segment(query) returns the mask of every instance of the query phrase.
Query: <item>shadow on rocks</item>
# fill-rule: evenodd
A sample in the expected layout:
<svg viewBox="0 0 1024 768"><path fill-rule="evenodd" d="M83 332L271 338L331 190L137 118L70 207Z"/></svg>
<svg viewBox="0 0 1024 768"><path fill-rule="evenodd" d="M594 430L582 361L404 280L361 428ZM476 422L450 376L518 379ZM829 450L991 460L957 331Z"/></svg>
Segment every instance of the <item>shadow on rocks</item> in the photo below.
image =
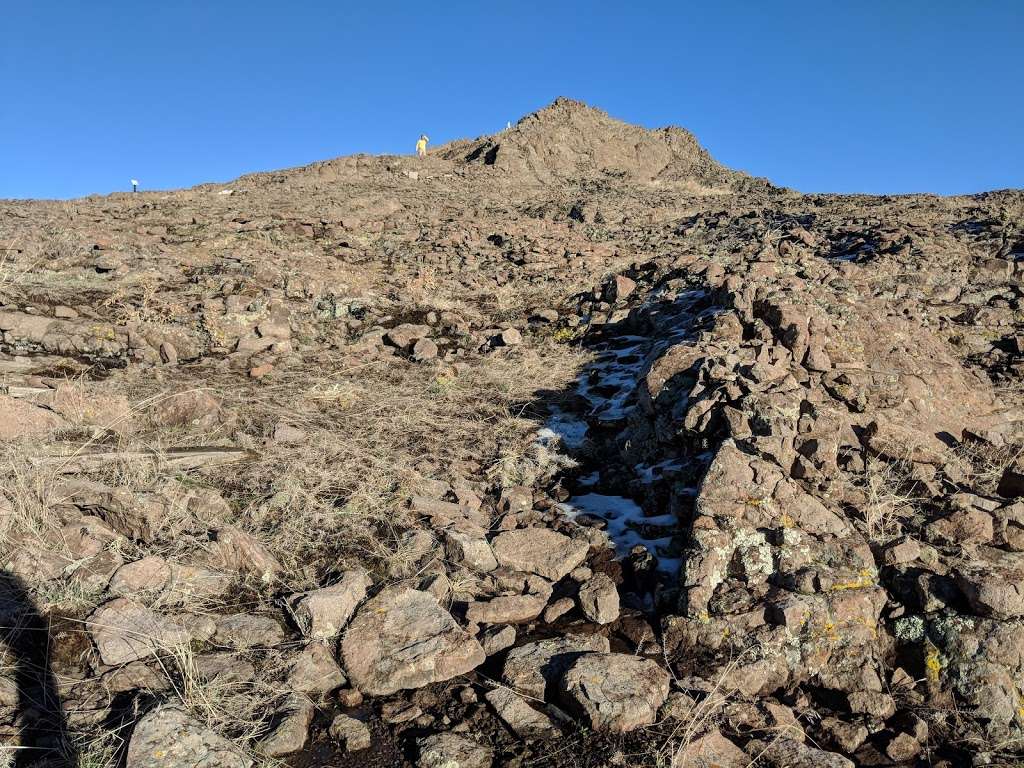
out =
<svg viewBox="0 0 1024 768"><path fill-rule="evenodd" d="M48 622L39 612L23 582L11 573L0 571L0 657L5 674L0 679L0 708L13 707L14 723L8 733L17 732L19 744L11 764L17 768L60 768L77 765L77 759L67 734L67 726L50 663L50 636Z"/></svg>

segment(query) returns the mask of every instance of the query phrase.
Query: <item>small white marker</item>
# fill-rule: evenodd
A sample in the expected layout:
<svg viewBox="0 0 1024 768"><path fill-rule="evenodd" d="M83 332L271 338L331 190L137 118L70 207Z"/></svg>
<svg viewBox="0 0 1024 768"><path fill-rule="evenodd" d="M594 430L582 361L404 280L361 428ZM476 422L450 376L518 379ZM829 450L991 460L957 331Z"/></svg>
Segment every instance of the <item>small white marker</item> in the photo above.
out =
<svg viewBox="0 0 1024 768"><path fill-rule="evenodd" d="M131 179L132 190L134 194L134 192L138 192L138 188L139 182L137 179Z"/></svg>

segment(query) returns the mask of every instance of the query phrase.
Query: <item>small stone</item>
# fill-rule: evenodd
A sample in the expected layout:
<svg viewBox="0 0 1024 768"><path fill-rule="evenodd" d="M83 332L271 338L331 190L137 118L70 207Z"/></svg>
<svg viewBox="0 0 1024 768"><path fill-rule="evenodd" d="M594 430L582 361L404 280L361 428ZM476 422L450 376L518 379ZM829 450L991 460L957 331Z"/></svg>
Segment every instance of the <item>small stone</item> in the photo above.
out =
<svg viewBox="0 0 1024 768"><path fill-rule="evenodd" d="M252 367L249 371L249 376L254 379L258 380L264 378L274 371L275 368L273 364L267 363L266 363Z"/></svg>
<svg viewBox="0 0 1024 768"><path fill-rule="evenodd" d="M340 579L333 585L306 593L292 598L294 606L293 611L296 622L307 637L317 640L325 640L337 636L347 623L366 594L372 582L366 570L357 568L343 573Z"/></svg>
<svg viewBox="0 0 1024 768"><path fill-rule="evenodd" d="M360 706L364 700L362 693L354 689L345 689L337 693L337 698L340 706L351 709Z"/></svg>
<svg viewBox="0 0 1024 768"><path fill-rule="evenodd" d="M325 694L346 684L347 679L327 647L315 642L307 646L294 662L288 677L288 684L291 689L301 693L318 694Z"/></svg>
<svg viewBox="0 0 1024 768"><path fill-rule="evenodd" d="M412 357L415 362L425 362L437 358L439 351L438 345L433 341L427 338L421 338L414 343L412 350Z"/></svg>
<svg viewBox="0 0 1024 768"><path fill-rule="evenodd" d="M610 577L603 573L598 573L581 586L578 598L582 612L589 619L599 624L608 624L618 619L620 612L618 591L615 584Z"/></svg>
<svg viewBox="0 0 1024 768"><path fill-rule="evenodd" d="M315 712L313 704L304 697L292 697L285 706L283 717L277 726L261 743L261 747L264 753L271 757L279 757L295 753L304 748Z"/></svg>
<svg viewBox="0 0 1024 768"><path fill-rule="evenodd" d="M547 623L552 623L562 616L571 611L575 604L572 598L565 597L557 600L550 604L545 610L543 616L543 620Z"/></svg>
<svg viewBox="0 0 1024 768"><path fill-rule="evenodd" d="M689 768L747 768L751 763L745 752L718 731L715 730L687 744L683 745L678 749L672 762L673 766Z"/></svg>
<svg viewBox="0 0 1024 768"><path fill-rule="evenodd" d="M382 705L381 712L381 717L386 723L393 724L397 724L409 722L417 719L424 713L421 707L413 703L405 701L398 701L396 702L388 702Z"/></svg>
<svg viewBox="0 0 1024 768"><path fill-rule="evenodd" d="M299 445L307 442L307 436L306 432L296 427L280 421L275 427L273 434L273 438L274 442L285 445Z"/></svg>
<svg viewBox="0 0 1024 768"><path fill-rule="evenodd" d="M493 760L493 752L490 747L478 743L470 739L453 733L447 732L424 737L417 740L419 755L416 768L491 768Z"/></svg>
<svg viewBox="0 0 1024 768"><path fill-rule="evenodd" d="M469 603L466 612L466 617L468 621L478 624L514 624L532 621L538 617L544 609L547 602L546 595L528 595L497 596L486 602L476 601Z"/></svg>
<svg viewBox="0 0 1024 768"><path fill-rule="evenodd" d="M559 736L561 732L548 716L531 707L522 697L510 689L502 687L486 692L485 697L497 714L516 735L523 739L548 738Z"/></svg>
<svg viewBox="0 0 1024 768"><path fill-rule="evenodd" d="M215 620L216 630L213 640L217 644L236 649L245 649L259 647L267 648L280 644L286 636L280 624L270 617L240 613L219 617Z"/></svg>
<svg viewBox="0 0 1024 768"><path fill-rule="evenodd" d="M894 714L896 709L894 699L888 694L875 691L859 691L848 694L848 705L851 712L855 714L866 714L885 721Z"/></svg>
<svg viewBox="0 0 1024 768"><path fill-rule="evenodd" d="M847 723L835 717L826 717L821 720L818 727L822 735L822 741L827 745L836 748L846 754L852 754L866 741L869 735L868 729L862 723Z"/></svg>
<svg viewBox="0 0 1024 768"><path fill-rule="evenodd" d="M333 719L329 728L329 734L332 739L341 743L347 752L353 752L369 748L371 744L371 734L367 724L357 719L340 713Z"/></svg>
<svg viewBox="0 0 1024 768"><path fill-rule="evenodd" d="M896 762L903 762L911 760L919 754L921 750L921 744L910 733L900 733L890 740L885 750L888 757Z"/></svg>
<svg viewBox="0 0 1024 768"><path fill-rule="evenodd" d="M445 534L447 555L450 560L471 570L482 573L493 571L498 565L489 543L483 538L483 534L476 536L456 530L447 530Z"/></svg>
<svg viewBox="0 0 1024 768"><path fill-rule="evenodd" d="M161 358L165 364L172 365L176 365L178 362L178 354L174 345L168 342L162 342L159 347L159 351Z"/></svg>
<svg viewBox="0 0 1024 768"><path fill-rule="evenodd" d="M485 630L481 638L481 643L486 655L491 656L514 645L516 640L516 629L510 625L498 628L492 628Z"/></svg>

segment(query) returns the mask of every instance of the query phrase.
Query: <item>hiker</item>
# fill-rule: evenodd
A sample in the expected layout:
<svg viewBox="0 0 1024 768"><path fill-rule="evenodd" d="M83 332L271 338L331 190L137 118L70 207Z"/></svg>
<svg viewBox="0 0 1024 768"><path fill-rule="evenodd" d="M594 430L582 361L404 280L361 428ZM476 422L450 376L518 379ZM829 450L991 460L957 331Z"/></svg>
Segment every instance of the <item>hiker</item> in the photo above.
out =
<svg viewBox="0 0 1024 768"><path fill-rule="evenodd" d="M422 134L416 144L416 152L418 157L424 158L426 154L426 150L429 139L425 134Z"/></svg>

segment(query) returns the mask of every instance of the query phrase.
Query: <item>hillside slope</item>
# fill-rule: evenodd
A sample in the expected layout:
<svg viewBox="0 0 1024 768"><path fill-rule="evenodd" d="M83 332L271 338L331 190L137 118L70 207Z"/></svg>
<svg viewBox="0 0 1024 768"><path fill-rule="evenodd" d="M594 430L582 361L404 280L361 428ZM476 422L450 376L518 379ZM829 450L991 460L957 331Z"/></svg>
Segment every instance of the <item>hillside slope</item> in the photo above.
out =
<svg viewBox="0 0 1024 768"><path fill-rule="evenodd" d="M0 601L4 615L0 675L0 744L48 765L484 766L917 765L1013 764L1024 737L1024 463L1024 192L1011 190L967 197L801 195L718 165L685 130L630 127L578 102L559 100L497 135L432 149L427 158L355 156L178 191L111 195L64 202L0 201Z"/></svg>

